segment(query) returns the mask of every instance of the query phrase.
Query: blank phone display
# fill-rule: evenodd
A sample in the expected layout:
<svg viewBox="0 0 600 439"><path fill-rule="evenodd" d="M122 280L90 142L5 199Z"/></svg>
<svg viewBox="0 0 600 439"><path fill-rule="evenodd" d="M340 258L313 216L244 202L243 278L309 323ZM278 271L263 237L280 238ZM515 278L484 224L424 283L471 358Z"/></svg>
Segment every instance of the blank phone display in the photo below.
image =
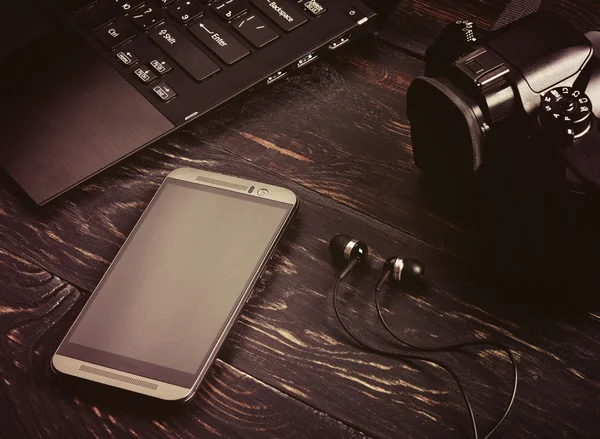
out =
<svg viewBox="0 0 600 439"><path fill-rule="evenodd" d="M77 358L180 385L189 385L208 355L282 226L292 206L275 201L192 183L169 179L146 212L94 294L89 305L64 344L70 355Z"/></svg>

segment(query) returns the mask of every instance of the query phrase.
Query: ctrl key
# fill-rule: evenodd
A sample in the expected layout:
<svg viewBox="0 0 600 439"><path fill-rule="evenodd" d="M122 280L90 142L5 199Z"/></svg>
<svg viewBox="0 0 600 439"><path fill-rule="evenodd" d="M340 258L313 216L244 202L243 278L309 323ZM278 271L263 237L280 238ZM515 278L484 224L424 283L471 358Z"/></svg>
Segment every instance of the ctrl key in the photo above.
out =
<svg viewBox="0 0 600 439"><path fill-rule="evenodd" d="M156 95L164 102L166 102L177 96L177 95L170 86L169 87L166 83L162 82L153 87L153 90Z"/></svg>
<svg viewBox="0 0 600 439"><path fill-rule="evenodd" d="M136 33L135 28L129 24L124 22L122 23L117 23L100 30L96 33L97 40L109 50L111 50L135 37Z"/></svg>

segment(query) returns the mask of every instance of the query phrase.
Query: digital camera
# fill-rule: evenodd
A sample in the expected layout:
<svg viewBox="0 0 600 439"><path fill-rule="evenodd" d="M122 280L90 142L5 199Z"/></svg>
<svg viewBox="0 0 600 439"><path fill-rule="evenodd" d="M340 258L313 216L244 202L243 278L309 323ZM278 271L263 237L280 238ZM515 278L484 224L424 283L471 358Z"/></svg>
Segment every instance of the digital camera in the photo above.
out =
<svg viewBox="0 0 600 439"><path fill-rule="evenodd" d="M437 41L427 49L425 75L414 80L408 90L408 116L410 120L414 161L428 179L445 184L460 182L478 186L488 208L486 234L495 238L494 253L504 260L511 255L519 254L519 267L530 267L535 260L546 274L562 270L584 270L585 263L594 268L600 259L600 148L600 63L594 52L594 46L600 47L600 32L583 33L559 16L548 12L537 12L483 36L470 21L459 21L446 27ZM563 262L566 258L573 262L567 269Z"/></svg>

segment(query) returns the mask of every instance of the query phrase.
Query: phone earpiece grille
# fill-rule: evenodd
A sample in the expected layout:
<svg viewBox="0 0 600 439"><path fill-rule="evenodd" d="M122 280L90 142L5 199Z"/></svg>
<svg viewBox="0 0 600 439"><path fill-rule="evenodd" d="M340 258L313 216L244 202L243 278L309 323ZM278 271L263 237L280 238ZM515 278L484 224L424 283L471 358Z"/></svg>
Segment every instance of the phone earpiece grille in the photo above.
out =
<svg viewBox="0 0 600 439"><path fill-rule="evenodd" d="M81 371L101 376L107 378L126 383L135 385L153 390L157 390L158 386L157 384L133 378L107 371L85 365L81 365L79 369Z"/></svg>
<svg viewBox="0 0 600 439"><path fill-rule="evenodd" d="M219 180L208 177L200 176L198 176L195 180L215 185L226 187L243 191L247 191L249 188L249 186L245 186L243 185Z"/></svg>

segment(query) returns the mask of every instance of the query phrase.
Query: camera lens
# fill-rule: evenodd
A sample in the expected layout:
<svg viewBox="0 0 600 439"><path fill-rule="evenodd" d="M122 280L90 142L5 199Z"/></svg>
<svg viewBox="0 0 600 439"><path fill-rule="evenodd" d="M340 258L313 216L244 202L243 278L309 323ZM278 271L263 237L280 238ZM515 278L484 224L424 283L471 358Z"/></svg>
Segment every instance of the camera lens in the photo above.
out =
<svg viewBox="0 0 600 439"><path fill-rule="evenodd" d="M475 112L476 106L466 102L467 96L461 96L440 81L430 78L418 78L409 86L407 99L408 109L408 116L411 123L412 142L414 157L416 164L423 172L435 176L466 176L475 172L479 167L481 160L481 151L483 144L483 138Z"/></svg>
<svg viewBox="0 0 600 439"><path fill-rule="evenodd" d="M265 197L264 196L268 195L269 191L266 189L262 188L257 191L257 195L261 196Z"/></svg>

